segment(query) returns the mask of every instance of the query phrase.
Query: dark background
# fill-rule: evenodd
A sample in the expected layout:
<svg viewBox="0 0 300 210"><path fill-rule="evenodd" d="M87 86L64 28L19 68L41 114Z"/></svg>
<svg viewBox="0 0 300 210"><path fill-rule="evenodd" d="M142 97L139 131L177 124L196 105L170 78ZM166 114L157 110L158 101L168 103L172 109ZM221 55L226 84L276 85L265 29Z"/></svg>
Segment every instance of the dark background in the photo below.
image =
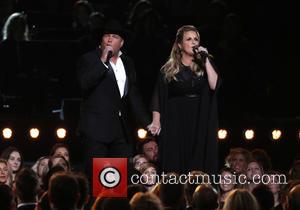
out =
<svg viewBox="0 0 300 210"><path fill-rule="evenodd" d="M198 27L201 35L201 42L213 56L223 83L219 93L219 105L220 127L228 129L230 137L225 141L220 142L220 163L223 163L224 157L232 147L241 146L249 149L264 148L271 155L274 167L285 171L299 154L299 133L300 103L299 96L300 84L298 80L300 75L298 13L295 3L286 1L246 1L172 0L153 0L129 19L136 1L116 0L91 0L94 10L102 13L106 19L113 18L119 19L131 32L131 36L126 40L125 52L135 59L139 87L146 105L149 105L153 87L159 69L168 57L178 28L185 24L192 24ZM23 10L26 14L32 40L0 45L1 98L0 127L11 126L15 132L14 140L9 143L0 138L0 151L8 145L17 145L24 153L25 159L32 161L45 154L56 141L54 133L55 128L61 125L68 127L68 138L66 142L70 145L74 162L82 161L83 143L77 138L76 131L81 94L76 79L76 61L81 54L91 48L89 39L93 34L84 28L72 28L72 7L75 1L69 0L33 0L7 1L1 3L1 28L10 13ZM28 142L27 128L34 125L42 129L39 142ZM244 141L241 134L245 128L253 128L257 131L255 140L251 142ZM278 142L272 142L269 137L272 128L279 128L283 130L283 138ZM63 119L61 113L53 113L53 110L63 110Z"/></svg>

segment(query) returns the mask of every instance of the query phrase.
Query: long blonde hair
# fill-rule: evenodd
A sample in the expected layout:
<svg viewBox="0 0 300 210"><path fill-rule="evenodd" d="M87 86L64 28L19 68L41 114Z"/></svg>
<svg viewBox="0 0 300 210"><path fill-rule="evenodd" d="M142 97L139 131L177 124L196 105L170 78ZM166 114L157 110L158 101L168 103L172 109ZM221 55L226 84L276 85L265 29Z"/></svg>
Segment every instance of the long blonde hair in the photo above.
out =
<svg viewBox="0 0 300 210"><path fill-rule="evenodd" d="M172 48L171 53L167 62L162 66L161 71L165 76L166 81L170 81L175 78L175 76L180 70L182 54L181 55L181 50L178 45L178 44L182 43L184 34L185 32L192 31L196 32L197 35L200 41L200 35L197 29L197 28L192 25L185 25L180 28L179 28L177 32L175 41ZM199 76L204 74L204 70L198 65L194 62L191 67L192 71L196 73Z"/></svg>

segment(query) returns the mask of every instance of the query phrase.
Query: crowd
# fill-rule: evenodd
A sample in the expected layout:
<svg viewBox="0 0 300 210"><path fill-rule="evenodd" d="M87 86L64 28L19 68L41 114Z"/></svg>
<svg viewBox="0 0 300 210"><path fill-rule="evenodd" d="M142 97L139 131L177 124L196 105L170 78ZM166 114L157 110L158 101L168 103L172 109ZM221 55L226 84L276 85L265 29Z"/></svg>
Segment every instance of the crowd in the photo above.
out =
<svg viewBox="0 0 300 210"><path fill-rule="evenodd" d="M35 209L46 210L55 209L59 210L86 209L100 209L104 210L123 209L141 210L184 209L207 210L219 209L228 210L243 209L252 210L277 210L281 209L292 210L299 209L300 176L299 171L299 161L295 161L288 172L279 172L272 168L272 162L266 151L259 149L250 151L244 148L232 148L224 161L224 165L215 178L202 171L190 171L188 180L181 179L182 174L171 172L164 174L157 165L158 148L155 139L148 139L138 145L138 154L129 159L128 170L129 176L137 175L144 178L139 183L130 181L135 179L128 179L127 198L92 197L91 192L92 188L89 179L83 170L74 170L71 161L71 155L67 145L59 143L54 145L49 154L38 159L34 164L30 164L23 159L22 153L18 148L8 147L1 152L0 167L0 205L2 210L27 209Z"/></svg>
<svg viewBox="0 0 300 210"><path fill-rule="evenodd" d="M198 145L187 144L192 148L179 153L176 149L171 149L171 153L165 151L175 144L171 141L178 137L176 132L181 130L181 126L176 125L176 129L169 129L170 136L164 136L169 144L161 147L155 138L149 138L136 144L133 157L129 157L128 172L129 177L136 175L142 178L139 183L128 180L127 198L92 197L91 172L87 171L83 167L78 170L72 164L72 155L67 145L55 144L50 151L32 164L23 157L22 148L6 147L0 154L0 210L34 210L74 210L78 209L111 210L127 209L138 210L184 210L211 210L215 209L232 210L281 210L300 210L300 162L296 160L291 166L289 171L278 171L272 167L272 159L262 148L250 151L246 148L231 148L215 175L208 171L195 170L187 171L193 167L202 167L208 169L211 165L199 161L217 162L217 153L207 153L207 158L202 157L206 150L191 155L195 148L205 148ZM73 5L72 19L67 30L60 27L59 39L69 38L77 41L78 54L83 54L98 46L102 39L102 64L103 76L98 80L103 81L108 70L117 70L122 54L120 48L124 46L136 61L137 69L143 69L142 77L155 76L152 71L159 68L166 54L165 49L170 39L159 13L148 0L137 1L133 6L127 21L122 21L136 35L127 40L118 32L106 31L103 37L99 36L106 18L102 12L98 11L88 1L80 0ZM169 61L162 67L165 78L179 90L177 81L186 81L206 88L205 96L210 96L213 91L218 89L219 79L215 67L208 58L201 66L194 62L195 56L191 50L204 50L209 55L206 48L200 47L200 35L195 27L189 25L178 31ZM245 71L251 72L253 68L251 53L244 50L248 44L247 40L240 31L239 18L237 14L228 13L225 1L212 1L209 8L212 12L210 25L202 29L209 35L224 34L222 38L211 36L206 37L213 52L225 55L217 62L225 70L232 69L233 78L240 73L239 69L250 63ZM53 30L41 28L28 27L26 14L19 12L10 15L3 25L3 39L0 45L0 57L18 54L17 62L9 60L2 61L12 65L9 70L1 71L0 91L7 94L14 85L9 79L17 75L20 80L24 79L20 57L20 42L53 38ZM164 82L158 83L161 89L157 93L157 99L162 100L152 111L169 117L168 123L163 119L162 131L174 122L181 123L186 126L182 141L178 141L177 148L188 138L192 139L200 136L196 133L190 136L190 127L199 128L201 136L206 138L208 133L201 130L204 124L211 128L208 118L198 123L198 117L192 123L185 112L179 113L182 120L175 120L170 117L177 116L178 107L174 108L174 113L166 115L170 109L163 113L166 104L169 108L178 104L167 101L168 97L160 97L167 89L172 91L172 87L166 87ZM175 99L183 94L198 114L198 103L203 96L198 87L196 92L172 92ZM148 127L152 133L160 138L161 125L153 121ZM94 90L96 74L88 75L93 84L87 87L87 97L91 96ZM124 80L118 100L127 94L126 77L119 77ZM117 106L112 115L105 111L109 119L116 113L116 123L123 114ZM184 156L183 168L177 171L172 171L180 163L174 159L183 160L179 154ZM118 65L111 67L109 61L109 53L115 53L113 57ZM86 135L93 140L92 149L99 145L99 139ZM117 50L106 43L116 40L119 45ZM88 66L93 74L94 69L83 59L83 70ZM141 40L147 52L140 57ZM106 96L110 89L99 88L102 96ZM163 155L168 162L163 166L158 158ZM154 86L154 79L150 78L144 86ZM189 181L182 183L181 175L189 175ZM121 132L116 134L122 141L127 140ZM100 142L109 151L112 147L106 142ZM199 112L201 117L208 113L217 113L210 111ZM81 76L84 86L86 81L85 72ZM196 116L192 109L188 109L190 116ZM101 136L103 131L91 129ZM112 127L105 120L102 126ZM249 84L241 80L241 87ZM149 40L155 40L156 46L152 45ZM207 81L206 74L208 74L209 86L205 86ZM124 128L120 126L116 130L122 132ZM211 102L214 98L208 97L207 101ZM112 143L121 143L113 139ZM149 63L149 56L154 61ZM178 76L178 71L185 72ZM91 125L99 126L96 122ZM174 162L176 166L171 167ZM164 148L164 152L159 150Z"/></svg>

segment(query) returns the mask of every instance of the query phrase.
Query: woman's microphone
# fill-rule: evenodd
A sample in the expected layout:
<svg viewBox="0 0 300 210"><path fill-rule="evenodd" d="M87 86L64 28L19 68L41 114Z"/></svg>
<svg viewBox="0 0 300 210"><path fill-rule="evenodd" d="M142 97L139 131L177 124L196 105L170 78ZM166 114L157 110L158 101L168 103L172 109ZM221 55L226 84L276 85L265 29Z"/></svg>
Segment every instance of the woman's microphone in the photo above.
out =
<svg viewBox="0 0 300 210"><path fill-rule="evenodd" d="M204 62L206 61L207 57L209 58L213 58L213 56L205 51L201 50L203 51L198 51L198 47L200 46L194 46L193 49L194 57L198 59L200 58L198 57L200 56L201 61ZM196 55L200 55L198 56Z"/></svg>

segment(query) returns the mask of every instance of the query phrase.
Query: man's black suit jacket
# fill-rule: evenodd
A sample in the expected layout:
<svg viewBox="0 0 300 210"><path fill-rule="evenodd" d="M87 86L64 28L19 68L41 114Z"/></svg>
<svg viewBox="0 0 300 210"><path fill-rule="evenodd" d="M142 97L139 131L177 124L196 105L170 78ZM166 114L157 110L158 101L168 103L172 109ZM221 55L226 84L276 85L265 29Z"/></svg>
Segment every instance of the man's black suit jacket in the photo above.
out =
<svg viewBox="0 0 300 210"><path fill-rule="evenodd" d="M121 99L116 79L111 69L106 67L100 59L101 55L101 51L98 49L82 55L78 63L78 78L83 94L83 100L81 106L81 115L79 125L80 134L90 141L97 142L107 143L111 142L115 139L125 135L126 139L130 136L129 133L131 129L132 121L135 120L142 126L146 126L150 121L149 116L146 110L136 87L136 76L133 61L128 57L122 54L121 57L126 73L126 83L123 97Z"/></svg>

